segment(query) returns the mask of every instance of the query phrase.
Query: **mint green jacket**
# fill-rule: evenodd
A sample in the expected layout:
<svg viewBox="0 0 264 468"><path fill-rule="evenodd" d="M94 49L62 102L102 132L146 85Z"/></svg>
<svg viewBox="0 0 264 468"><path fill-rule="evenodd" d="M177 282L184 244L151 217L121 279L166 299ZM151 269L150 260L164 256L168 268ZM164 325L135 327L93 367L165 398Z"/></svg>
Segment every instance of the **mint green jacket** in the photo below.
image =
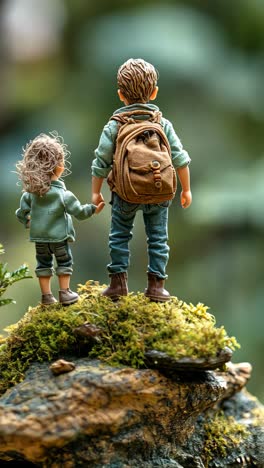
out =
<svg viewBox="0 0 264 468"><path fill-rule="evenodd" d="M91 216L95 212L96 206L91 204L82 205L72 192L68 191L61 180L51 181L51 186L49 190L45 195L41 196L28 192L24 192L20 201L20 207L16 212L17 219L26 226L30 218L30 241L39 242L59 242L64 240L75 241L75 232L73 226L71 215L82 221Z"/></svg>
<svg viewBox="0 0 264 468"><path fill-rule="evenodd" d="M115 149L115 144L118 131L118 123L114 120L110 120L105 126L101 135L98 147L95 151L95 158L92 163L92 175L99 178L106 178L110 172L113 161L113 157ZM170 144L172 160L172 163L175 168L183 167L189 164L191 160L186 150L184 150L180 140L176 134L173 126L170 121L162 117L161 124ZM123 112L127 112L137 110L142 110L159 111L159 109L156 105L150 104L144 104L138 103L123 107L115 111L114 114L118 114ZM138 118L145 118L141 116Z"/></svg>

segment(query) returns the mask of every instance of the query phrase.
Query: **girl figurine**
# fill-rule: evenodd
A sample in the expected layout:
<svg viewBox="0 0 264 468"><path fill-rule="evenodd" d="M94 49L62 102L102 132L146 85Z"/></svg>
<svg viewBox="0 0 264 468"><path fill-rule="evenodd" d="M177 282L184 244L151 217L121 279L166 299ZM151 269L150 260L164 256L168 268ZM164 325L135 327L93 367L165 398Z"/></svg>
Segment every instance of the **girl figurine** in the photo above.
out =
<svg viewBox="0 0 264 468"><path fill-rule="evenodd" d="M99 213L104 208L104 203L99 203L98 206L91 204L82 205L72 192L67 190L64 183L60 178L62 174L66 175L70 173L69 168L70 164L68 160L70 154L61 137L54 133L49 135L41 134L27 144L22 154L23 158L16 166L19 178L23 185L23 194L20 201L20 208L15 212L18 219L26 228L30 228L30 241L35 242L37 266L35 271L38 278L42 294L41 303L47 305L57 302L51 291L51 278L54 274L53 261L54 254L57 264L56 272L59 282L59 302L63 305L74 304L78 299L78 294L70 290L70 277L73 271L73 260L69 242L76 240L71 215L80 220L88 218L95 213Z"/></svg>

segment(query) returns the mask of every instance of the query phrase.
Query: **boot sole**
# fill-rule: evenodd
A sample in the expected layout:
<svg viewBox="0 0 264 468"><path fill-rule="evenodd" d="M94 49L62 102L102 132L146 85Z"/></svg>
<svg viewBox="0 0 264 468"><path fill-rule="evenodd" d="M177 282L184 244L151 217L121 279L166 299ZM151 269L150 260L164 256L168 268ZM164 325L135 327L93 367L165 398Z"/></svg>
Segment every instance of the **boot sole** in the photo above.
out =
<svg viewBox="0 0 264 468"><path fill-rule="evenodd" d="M155 296L145 294L145 298L146 297L153 301L158 302L166 302L170 300L172 298L170 297L166 298Z"/></svg>
<svg viewBox="0 0 264 468"><path fill-rule="evenodd" d="M112 300L112 301L116 301L120 299L122 297L128 296L126 295L128 294L120 295L116 295L112 296L110 295L106 295L102 294L103 297L106 297Z"/></svg>

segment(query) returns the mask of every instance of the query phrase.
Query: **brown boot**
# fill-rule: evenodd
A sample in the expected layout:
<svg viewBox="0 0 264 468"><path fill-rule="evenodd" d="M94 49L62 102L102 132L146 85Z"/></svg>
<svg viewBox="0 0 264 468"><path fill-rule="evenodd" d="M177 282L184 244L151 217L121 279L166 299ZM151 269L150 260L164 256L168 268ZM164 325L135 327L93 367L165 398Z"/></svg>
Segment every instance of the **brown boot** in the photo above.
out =
<svg viewBox="0 0 264 468"><path fill-rule="evenodd" d="M169 292L165 289L164 288L165 280L151 273L148 273L148 286L145 290L145 296L150 298L153 301L160 302L164 302L170 300L170 296Z"/></svg>
<svg viewBox="0 0 264 468"><path fill-rule="evenodd" d="M77 293L73 292L68 288L69 289L63 289L59 290L59 302L63 305L70 305L78 301L79 297L79 296Z"/></svg>
<svg viewBox="0 0 264 468"><path fill-rule="evenodd" d="M44 305L48 305L53 304L58 302L55 297L54 297L52 293L48 293L46 294L42 294L41 300L41 304Z"/></svg>
<svg viewBox="0 0 264 468"><path fill-rule="evenodd" d="M120 296L127 296L128 294L127 277L127 273L123 272L124 273L119 273L111 274L110 277L110 283L109 287L104 290L102 294L102 295L111 298L114 302L116 299L117 301Z"/></svg>

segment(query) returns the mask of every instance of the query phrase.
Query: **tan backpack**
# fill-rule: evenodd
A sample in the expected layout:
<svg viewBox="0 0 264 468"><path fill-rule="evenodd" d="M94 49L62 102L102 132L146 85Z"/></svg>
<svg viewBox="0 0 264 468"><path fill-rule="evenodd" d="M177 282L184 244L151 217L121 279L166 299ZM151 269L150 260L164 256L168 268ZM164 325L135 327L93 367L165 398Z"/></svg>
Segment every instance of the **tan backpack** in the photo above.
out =
<svg viewBox="0 0 264 468"><path fill-rule="evenodd" d="M110 120L116 120L119 124L119 129L117 137L112 169L107 180L111 190L116 193L124 200L131 203L142 204L158 204L171 199L175 196L176 190L176 174L172 163L170 146L168 140L160 123L161 119L161 113L141 110L134 110L136 111L113 115ZM149 119L135 119L141 115L148 115Z"/></svg>

